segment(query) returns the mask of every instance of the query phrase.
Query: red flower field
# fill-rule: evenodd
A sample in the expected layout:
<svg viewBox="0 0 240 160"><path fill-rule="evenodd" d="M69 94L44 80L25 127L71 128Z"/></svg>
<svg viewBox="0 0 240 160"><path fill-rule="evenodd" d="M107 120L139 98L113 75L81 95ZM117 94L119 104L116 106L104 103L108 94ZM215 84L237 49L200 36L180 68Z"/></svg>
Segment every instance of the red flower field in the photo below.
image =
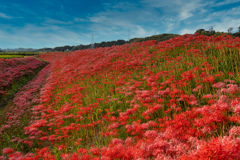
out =
<svg viewBox="0 0 240 160"><path fill-rule="evenodd" d="M1 148L0 159L67 159L75 160L80 159L84 160L93 159L97 160L130 159L140 160L155 159L163 160L216 159L222 160L231 159L235 160L240 159L240 88L240 39L222 35L217 37L212 36L184 35L162 42L150 41L111 47L82 50L64 53L44 53L37 57L50 63L40 71L37 76L19 91L1 114L4 118L0 123L0 140Z"/></svg>

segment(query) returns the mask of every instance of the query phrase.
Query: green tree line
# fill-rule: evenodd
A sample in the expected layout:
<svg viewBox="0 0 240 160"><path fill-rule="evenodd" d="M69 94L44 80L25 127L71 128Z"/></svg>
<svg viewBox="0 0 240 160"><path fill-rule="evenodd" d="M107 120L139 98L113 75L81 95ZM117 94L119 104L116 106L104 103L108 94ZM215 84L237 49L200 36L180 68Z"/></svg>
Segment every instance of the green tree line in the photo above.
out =
<svg viewBox="0 0 240 160"><path fill-rule="evenodd" d="M212 35L218 36L224 34L228 35L232 35L234 37L240 37L240 25L238 28L238 31L234 33L233 32L233 28L235 27L232 27L228 28L227 32L221 32L217 31L217 33L213 28L212 26L209 30L202 29L198 29L195 33L199 33L197 34L201 35L213 36Z"/></svg>
<svg viewBox="0 0 240 160"><path fill-rule="evenodd" d="M155 35L147 37L141 38L133 38L128 41L123 40L111 41L104 42L106 41L104 41L100 43L94 43L93 47L92 44L84 45L81 44L76 46L68 46L70 45L63 46L52 48L44 48L37 50L40 51L70 51L86 49L93 48L94 45L94 48L105 47L109 47L113 46L122 45L127 43L140 42L151 40L164 41L172 38L176 36L178 36L178 34L158 34L160 35Z"/></svg>

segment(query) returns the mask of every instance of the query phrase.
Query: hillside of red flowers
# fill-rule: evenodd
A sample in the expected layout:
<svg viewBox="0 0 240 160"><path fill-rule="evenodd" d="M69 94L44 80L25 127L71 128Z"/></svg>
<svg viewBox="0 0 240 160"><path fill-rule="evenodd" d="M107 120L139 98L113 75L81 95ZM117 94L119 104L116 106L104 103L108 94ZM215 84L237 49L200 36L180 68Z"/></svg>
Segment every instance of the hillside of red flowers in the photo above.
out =
<svg viewBox="0 0 240 160"><path fill-rule="evenodd" d="M44 159L99 160L130 159L142 160L153 159L162 160L216 159L223 160L230 159L235 160L240 159L240 92L239 88L240 82L240 38L234 38L230 36L216 36L182 35L163 42L149 41L103 48L81 50L72 52L47 53L37 56L49 63L38 75L18 92L12 102L4 112L4 119L0 124L0 138L1 148L0 159Z"/></svg>

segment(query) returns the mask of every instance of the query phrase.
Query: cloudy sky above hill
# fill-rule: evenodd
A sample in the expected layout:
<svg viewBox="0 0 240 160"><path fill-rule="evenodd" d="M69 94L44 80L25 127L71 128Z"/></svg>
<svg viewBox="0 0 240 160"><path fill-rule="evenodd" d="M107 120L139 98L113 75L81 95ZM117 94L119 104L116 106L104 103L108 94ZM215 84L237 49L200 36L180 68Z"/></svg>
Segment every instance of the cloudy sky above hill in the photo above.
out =
<svg viewBox="0 0 240 160"><path fill-rule="evenodd" d="M121 39L126 40L129 38L142 37L165 33L190 34L201 28L208 30L212 25L214 30L227 32L229 27L234 27L234 33L240 25L240 0L170 0L93 0L26 0L22 1L18 0L0 0L0 48L16 48L20 47L29 48L35 48L52 47L68 45L90 44L93 35L94 42L109 41Z"/></svg>

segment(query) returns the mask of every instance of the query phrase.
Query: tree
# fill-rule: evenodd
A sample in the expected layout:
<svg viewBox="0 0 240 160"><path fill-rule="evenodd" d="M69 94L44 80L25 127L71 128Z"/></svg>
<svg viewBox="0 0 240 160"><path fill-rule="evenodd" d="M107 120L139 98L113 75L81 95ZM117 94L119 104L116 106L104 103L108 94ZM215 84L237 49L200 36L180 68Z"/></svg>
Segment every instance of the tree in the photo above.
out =
<svg viewBox="0 0 240 160"><path fill-rule="evenodd" d="M209 30L210 33L215 34L215 29L214 31L213 26L211 26Z"/></svg>
<svg viewBox="0 0 240 160"><path fill-rule="evenodd" d="M231 34L232 34L233 28L234 27L230 27L228 30L228 33Z"/></svg>
<svg viewBox="0 0 240 160"><path fill-rule="evenodd" d="M117 40L117 45L122 45L126 43L126 41L124 40Z"/></svg>
<svg viewBox="0 0 240 160"><path fill-rule="evenodd" d="M206 31L203 29L199 29L194 33L197 33L201 35Z"/></svg>

